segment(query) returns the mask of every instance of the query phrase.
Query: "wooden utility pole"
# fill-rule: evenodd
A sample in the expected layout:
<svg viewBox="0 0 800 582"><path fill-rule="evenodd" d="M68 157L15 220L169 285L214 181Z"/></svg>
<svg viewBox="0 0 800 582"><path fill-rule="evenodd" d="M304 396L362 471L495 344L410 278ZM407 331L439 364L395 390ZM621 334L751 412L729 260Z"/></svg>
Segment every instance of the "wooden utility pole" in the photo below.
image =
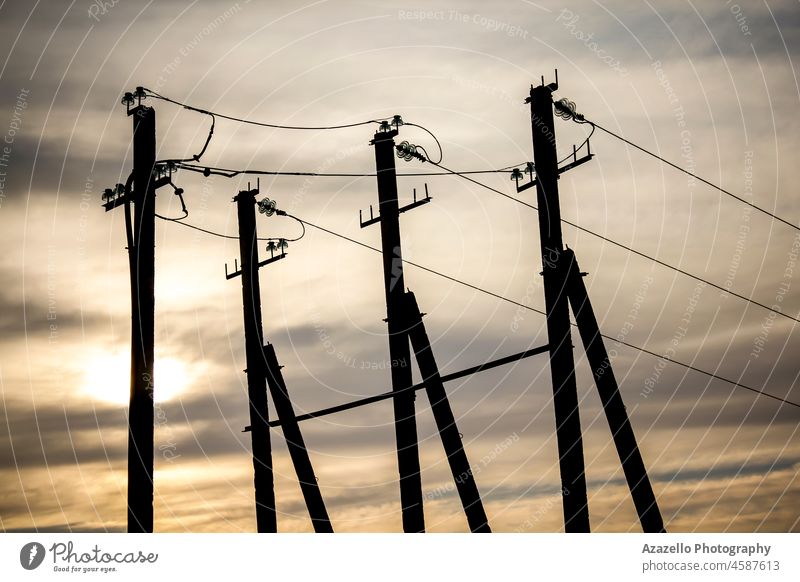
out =
<svg viewBox="0 0 800 582"><path fill-rule="evenodd" d="M156 126L154 109L140 104L127 112L133 117L133 200L135 209L133 229L135 244L129 251L131 255L131 307L132 319L131 342L131 382L128 427L128 500L127 523L129 532L148 533L153 531L154 390L154 328L155 193Z"/></svg>
<svg viewBox="0 0 800 582"><path fill-rule="evenodd" d="M394 138L397 134L397 130L377 131L372 142L375 149L383 263L391 369L392 387L394 391L405 391L393 398L403 528L405 532L423 532L425 528L415 409L415 393L407 389L413 385L407 321L404 317L405 289L399 221L399 209L397 193Z"/></svg>
<svg viewBox="0 0 800 582"><path fill-rule="evenodd" d="M267 370L263 353L262 320L258 271L259 267L255 211L257 190L243 190L233 199L237 204L242 285L245 343L252 451L253 457L257 531L269 533L277 531L277 525L271 443L268 423Z"/></svg>
<svg viewBox="0 0 800 582"><path fill-rule="evenodd" d="M530 96L532 135L542 259L550 361L562 490L565 532L590 532L586 481L573 352L570 327L567 283L570 266L564 255L558 187L558 170L553 112L552 92L558 88L556 84L544 85L531 87Z"/></svg>

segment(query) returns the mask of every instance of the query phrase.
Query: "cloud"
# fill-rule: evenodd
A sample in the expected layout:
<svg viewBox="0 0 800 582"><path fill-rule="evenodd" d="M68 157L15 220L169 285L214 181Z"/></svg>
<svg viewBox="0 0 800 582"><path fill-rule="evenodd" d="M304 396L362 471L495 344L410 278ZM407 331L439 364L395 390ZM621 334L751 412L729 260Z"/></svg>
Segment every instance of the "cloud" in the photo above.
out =
<svg viewBox="0 0 800 582"><path fill-rule="evenodd" d="M139 84L187 103L239 117L293 125L350 123L398 114L433 131L443 145L445 166L459 171L522 165L531 155L529 118L524 103L529 84L558 66L562 95L574 100L587 117L792 220L797 130L797 89L793 64L798 27L793 4L697 6L698 15L677 2L631 6L628 1L569 9L580 18L568 27L559 4L444 2L429 19L418 16L429 4L324 3L298 8L290 3L123 2L93 19L83 5L65 11L5 3L0 10L0 45L8 56L0 92L0 136L7 136L19 91L30 91L3 182L0 272L0 378L4 425L0 435L0 526L7 531L88 531L125 528L126 410L87 395L85 378L96 359L128 352L130 301L122 214L99 209L99 192L127 176L131 166L131 123L118 99ZM249 422L244 367L240 281L222 276L238 255L238 243L159 221L157 228L157 357L177 359L188 371L188 389L160 405L159 441L180 457L157 457L156 528L161 531L253 531ZM796 531L796 412L788 407L609 341L617 379L671 531ZM597 132L592 138L593 162L562 175L559 185L565 219L771 306L787 281L795 233ZM290 245L288 258L261 271L265 338L274 344L297 412L315 410L390 389L382 278L378 254L309 227L305 239ZM676 340L676 359L797 401L796 338L793 323L707 287L695 297L696 282L565 224L564 239L577 252L603 332L661 354ZM543 355L446 386L495 531L556 531L562 527L549 369ZM402 217L405 258L538 309L544 307L536 213L461 178L402 177L398 193L403 202L427 186L435 201ZM401 529L391 402L303 423L303 431L337 530L394 531ZM441 371L451 372L547 342L544 318L409 265L405 283L416 292ZM219 118L203 162L224 167L373 173L372 125L333 132L295 132L248 126ZM260 192L297 216L378 247L379 226L359 230L357 211L377 204L374 178L261 177ZM577 333L573 336L594 524L602 531L636 530L635 516ZM463 531L466 527L423 390L416 400L428 524L432 531ZM256 179L208 177L181 171L176 176L190 210L189 223L229 236L238 232L231 197ZM208 116L151 100L157 110L159 157L187 156L199 151L209 128ZM274 440L281 530L310 530L284 443L277 431ZM586 139L586 127L558 121L559 156ZM295 236L297 224L287 219L258 217L261 236ZM409 124L400 137L436 151L427 133ZM513 186L506 175L481 174L475 178L506 193ZM178 214L178 200L166 190L158 192L159 213ZM790 290L781 308L796 316L800 306ZM490 453L511 434L520 439L500 456ZM397 160L400 174L433 169ZM51 342L48 312L54 304L58 337ZM599 51L620 61L626 75L605 64ZM515 195L532 204L532 190Z"/></svg>

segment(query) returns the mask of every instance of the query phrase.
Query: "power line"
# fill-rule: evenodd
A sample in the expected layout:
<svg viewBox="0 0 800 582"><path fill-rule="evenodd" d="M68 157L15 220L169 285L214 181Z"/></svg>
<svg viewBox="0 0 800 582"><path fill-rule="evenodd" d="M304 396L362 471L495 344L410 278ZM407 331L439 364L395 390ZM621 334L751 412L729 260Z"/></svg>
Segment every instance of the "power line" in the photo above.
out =
<svg viewBox="0 0 800 582"><path fill-rule="evenodd" d="M729 384L736 387L740 387L757 394L762 395L785 404L800 408L800 404L752 387L675 359L669 358L647 349L601 333L603 338L641 352L697 372ZM544 311L517 301L415 262L406 259L402 259L404 263L507 303L546 316ZM329 229L300 218L286 214L292 218L303 224L377 253L382 254L380 249ZM177 224L200 231L219 238L238 240L238 237L222 234L183 222L177 222ZM257 240L278 240L260 238Z"/></svg>
<svg viewBox="0 0 800 582"><path fill-rule="evenodd" d="M157 218L167 221L216 237L231 240L239 240L238 236L227 235L197 226L190 223L184 222L182 218L176 219L166 217L156 214ZM283 240L287 242L295 242L300 240L305 236L306 230L304 221L288 213L280 214L282 215L291 218L300 223L302 230L301 234L297 237L293 238L277 237L259 237L255 240L262 241L278 241Z"/></svg>
<svg viewBox="0 0 800 582"><path fill-rule="evenodd" d="M232 178L238 175L257 175L280 176L311 177L377 177L376 172L342 173L299 171L291 171L248 169L235 169L178 163L177 168L209 175L218 175L228 178ZM473 174L482 174L505 173L518 165L497 169L462 171L458 174L468 175ZM415 177L446 176L449 172L418 172L414 173L398 173L397 177Z"/></svg>
<svg viewBox="0 0 800 582"><path fill-rule="evenodd" d="M441 163L443 159L443 150L441 144L435 134L423 126L413 123L407 123L407 122L402 125L413 127L417 127L428 133L432 137L436 144L438 148L439 152L439 158L438 163ZM415 146L425 152L425 157L428 158L430 157L424 147L420 146Z"/></svg>
<svg viewBox="0 0 800 582"><path fill-rule="evenodd" d="M193 155L189 158L177 159L172 159L158 160L156 164L165 163L170 164L168 163L180 164L186 162L195 161L193 162L199 161L206 151L210 143L214 133L216 121L214 114L207 112L201 112L210 116L212 121L210 127L209 132L203 145L199 153Z"/></svg>
<svg viewBox="0 0 800 582"><path fill-rule="evenodd" d="M558 161L557 164L560 164L567 160L571 158L575 155L574 151L580 151L589 141L594 134L596 129L593 124L589 134L581 144L575 148L574 147L573 153L571 153L566 156ZM586 122L582 122L578 121L578 123L588 123Z"/></svg>
<svg viewBox="0 0 800 582"><path fill-rule="evenodd" d="M796 323L800 323L800 319L772 308L760 302L719 285L704 278L672 265L636 249L600 234L592 230L562 218L561 222L581 231L655 263L729 294L740 299L783 317ZM449 173L463 178L475 184L538 212L538 207L474 179L435 163L430 162Z"/></svg>
<svg viewBox="0 0 800 582"><path fill-rule="evenodd" d="M300 130L333 130L378 123L389 118L329 126L290 126L258 122L226 115L191 106L163 96L149 89L145 89L151 96L191 110L212 116L211 130L201 153L193 157L192 161L196 161L205 151L213 133L215 117L252 125L279 129ZM586 120L592 127L592 131L583 143L587 143L596 127L643 152L761 212L797 230L800 228L784 219L732 193L593 122ZM796 322L800 320L772 309L763 304L708 281L569 221L562 219L563 223L694 279L731 294L738 298L783 316ZM181 163L180 168L208 174L213 173L231 177L241 174L331 177L360 177L377 176L373 173L350 174L341 173L291 172L256 170L233 170L221 168L202 167ZM641 347L601 334L604 338L708 376L790 405L800 408L799 404L751 387L677 360L671 359ZM441 165L443 151L440 142L430 130L417 124L408 123L404 125L418 127L427 132L435 141L440 151L439 162L433 162L425 149L418 146L425 154L426 160L450 174L459 176L475 184L537 211L537 207L473 179L467 174L494 173L506 171L506 169L465 172L457 172ZM519 307L545 316L545 312L411 261L403 259L404 263ZM286 240L298 240L304 236L307 225L378 253L383 253L380 249L288 214L303 225L303 232L299 238ZM186 216L179 219L171 219L158 215L160 219L169 220L186 227L214 236L227 239L239 239L180 221ZM418 176L444 175L440 173L415 173L399 175ZM280 240L273 237L258 240Z"/></svg>
<svg viewBox="0 0 800 582"><path fill-rule="evenodd" d="M480 292L495 298L538 313L543 315L547 314L543 311L529 306L485 289L448 275L441 272L406 259L402 259L403 263L413 266L422 270ZM326 228L298 218L302 222L311 227L378 253L383 253L380 249Z"/></svg>
<svg viewBox="0 0 800 582"><path fill-rule="evenodd" d="M590 230L576 225L563 219L564 223L579 229L598 238L625 250L654 262L655 263L675 271L683 275L708 285L742 300L767 310L794 322L800 323L800 319L772 308L758 301L735 292L701 277L692 274L678 267L673 266L656 258Z"/></svg>
<svg viewBox="0 0 800 582"><path fill-rule="evenodd" d="M294 126L255 121L210 111L206 109L195 107L162 95L148 88L142 88L150 96L195 112L206 114L212 117L211 133L200 154L192 158L195 162L205 151L214 129L214 124L216 117L245 124L276 129L295 130L333 130L357 127L372 124L380 124L393 118L384 118L368 120L346 124L323 126ZM439 152L439 163L443 158L443 149L436 135L425 127L416 123L406 122L402 125L421 129L430 135L437 145Z"/></svg>
<svg viewBox="0 0 800 582"><path fill-rule="evenodd" d="M788 400L705 370L678 360L672 359L647 349L612 337L601 333L603 338L625 346L703 374L710 377L764 396L795 407L800 408L800 404ZM435 270L403 258L403 262L448 280L522 308L546 316L544 311L527 305ZM380 249L297 217L297 219L309 226L378 253L383 253Z"/></svg>
<svg viewBox="0 0 800 582"><path fill-rule="evenodd" d="M690 171L683 168L653 152L592 121L584 121L612 136L637 149L686 174L740 202L796 230L800 231L800 227L777 215L705 179Z"/></svg>
<svg viewBox="0 0 800 582"><path fill-rule="evenodd" d="M652 351L609 336L604 334L600 334L604 338L610 340L663 360L669 362L681 365L686 368L705 375L712 378L717 379L737 387L743 388L759 395L762 395L782 403L791 405L800 408L800 404L766 392L757 389L741 383L713 373L683 362L669 358L665 355L660 355Z"/></svg>
<svg viewBox="0 0 800 582"><path fill-rule="evenodd" d="M276 129L295 130L332 130L348 128L372 124L379 124L383 121L390 118L374 119L346 124L323 126L293 126L254 121L227 115L192 106L164 96L150 89L144 88L145 91L152 97L177 105L186 109L245 124Z"/></svg>

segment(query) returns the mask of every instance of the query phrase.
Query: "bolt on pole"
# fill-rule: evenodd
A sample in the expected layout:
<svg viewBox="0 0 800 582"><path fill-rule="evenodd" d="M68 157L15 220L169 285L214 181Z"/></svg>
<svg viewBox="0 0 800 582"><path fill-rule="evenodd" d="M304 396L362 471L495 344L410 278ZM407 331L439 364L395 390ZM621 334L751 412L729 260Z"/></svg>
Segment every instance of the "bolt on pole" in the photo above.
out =
<svg viewBox="0 0 800 582"><path fill-rule="evenodd" d="M590 532L590 527L583 450L570 325L567 281L570 267L564 255L558 187L558 171L553 112L552 91L558 88L556 84L546 85L531 87L530 96L526 101L530 103L534 162L537 179L537 197L548 335L558 451L562 486L562 498L566 532Z"/></svg>

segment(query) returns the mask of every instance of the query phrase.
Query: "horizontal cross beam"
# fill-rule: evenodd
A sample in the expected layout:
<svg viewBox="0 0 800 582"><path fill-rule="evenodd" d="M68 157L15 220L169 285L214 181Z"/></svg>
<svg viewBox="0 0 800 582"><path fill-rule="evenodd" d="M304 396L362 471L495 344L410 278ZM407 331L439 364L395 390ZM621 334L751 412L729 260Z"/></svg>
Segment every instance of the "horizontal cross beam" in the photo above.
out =
<svg viewBox="0 0 800 582"><path fill-rule="evenodd" d="M286 257L288 253L282 252L281 254L273 256L258 263L258 267L262 267L266 265L282 259ZM235 270L234 272L228 273L226 263L225 268L226 279L231 279L241 275L243 271L239 270ZM238 264L233 268L238 269Z"/></svg>
<svg viewBox="0 0 800 582"><path fill-rule="evenodd" d="M559 175L573 168L583 164L591 160L595 155L590 153L579 159L575 159L571 162L558 168L558 173ZM517 193L521 192L535 186L538 182L536 177L527 183L517 187Z"/></svg>
<svg viewBox="0 0 800 582"><path fill-rule="evenodd" d="M425 388L424 381L402 390L386 392L347 403L304 414L296 417L296 421L303 421L353 409L362 406L389 399L410 391L416 391ZM462 378L473 374L527 358L531 356L548 352L549 346L545 345L526 350L515 354L494 360L440 377L442 382L447 382ZM268 423L270 427L282 426L280 420L273 420ZM251 428L247 426L243 432L248 432Z"/></svg>
<svg viewBox="0 0 800 582"><path fill-rule="evenodd" d="M429 203L432 199L429 195L427 185L425 183L425 198L417 199L415 188L413 192L413 202L399 208L397 212L402 213L422 205ZM363 220L361 211L359 211L360 223L361 228L364 228L373 224L380 222L381 218L380 216L375 217L373 214L372 206L370 206L370 219L365 221Z"/></svg>
<svg viewBox="0 0 800 582"><path fill-rule="evenodd" d="M107 212L115 208L124 204L127 199L127 195L123 194L100 205L105 209L106 213Z"/></svg>

